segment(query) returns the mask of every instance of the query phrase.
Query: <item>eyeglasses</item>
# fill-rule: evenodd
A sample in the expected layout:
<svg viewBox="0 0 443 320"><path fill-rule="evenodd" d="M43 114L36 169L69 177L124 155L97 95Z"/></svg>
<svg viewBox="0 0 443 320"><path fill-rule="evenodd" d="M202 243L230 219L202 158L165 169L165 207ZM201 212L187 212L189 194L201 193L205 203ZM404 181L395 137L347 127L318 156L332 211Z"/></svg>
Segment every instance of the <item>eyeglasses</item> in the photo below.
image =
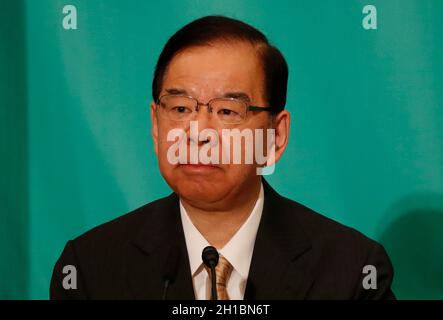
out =
<svg viewBox="0 0 443 320"><path fill-rule="evenodd" d="M246 118L248 111L270 111L275 110L271 107L267 107L251 106L244 100L233 98L216 98L212 99L206 104L201 103L196 99L190 96L182 95L176 95L168 94L160 97L156 102L161 108L167 118L173 121L189 121L195 118L199 110L199 106L207 106L209 112L213 114L220 123L225 124L241 124Z"/></svg>

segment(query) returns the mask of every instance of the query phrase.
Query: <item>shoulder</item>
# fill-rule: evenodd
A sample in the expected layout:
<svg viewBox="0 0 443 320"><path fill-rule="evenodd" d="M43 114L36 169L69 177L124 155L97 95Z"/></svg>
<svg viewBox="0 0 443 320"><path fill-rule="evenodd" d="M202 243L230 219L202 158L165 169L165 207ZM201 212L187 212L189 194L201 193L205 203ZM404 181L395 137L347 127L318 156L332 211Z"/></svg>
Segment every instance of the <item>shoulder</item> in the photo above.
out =
<svg viewBox="0 0 443 320"><path fill-rule="evenodd" d="M393 269L392 264L383 246L355 229L344 225L325 216L295 201L279 196L279 200L281 211L287 226L294 232L302 233L304 237L310 245L310 249L306 255L308 269L315 279L311 293L313 297L328 298L386 299L393 299L394 295L390 289L393 277ZM365 290L362 285L369 266L378 273L377 280L378 290Z"/></svg>
<svg viewBox="0 0 443 320"><path fill-rule="evenodd" d="M110 221L97 226L82 234L71 241L78 250L88 250L88 248L95 251L98 249L111 248L114 250L122 246L126 246L129 241L134 238L147 221L158 221L161 217L161 215L171 203L174 199L174 195L170 195L170 196L159 199L144 205L132 211Z"/></svg>
<svg viewBox="0 0 443 320"><path fill-rule="evenodd" d="M148 234L154 234L156 230L145 226L152 221L158 223L164 221L170 211L171 206L176 206L174 194L167 197L154 201L106 223L102 224L67 242L66 246L54 266L50 289L51 299L84 299L90 297L126 297L126 270L129 261L134 261L132 254L139 252L130 249L135 248L133 244L137 236L147 229ZM76 268L78 280L78 290L65 290L62 286L64 274L64 268L69 265Z"/></svg>
<svg viewBox="0 0 443 320"><path fill-rule="evenodd" d="M308 207L290 199L280 196L281 206L290 225L300 227L315 249L323 248L324 251L327 252L333 249L334 254L348 254L352 252L356 256L368 254L378 243L357 230L325 216Z"/></svg>

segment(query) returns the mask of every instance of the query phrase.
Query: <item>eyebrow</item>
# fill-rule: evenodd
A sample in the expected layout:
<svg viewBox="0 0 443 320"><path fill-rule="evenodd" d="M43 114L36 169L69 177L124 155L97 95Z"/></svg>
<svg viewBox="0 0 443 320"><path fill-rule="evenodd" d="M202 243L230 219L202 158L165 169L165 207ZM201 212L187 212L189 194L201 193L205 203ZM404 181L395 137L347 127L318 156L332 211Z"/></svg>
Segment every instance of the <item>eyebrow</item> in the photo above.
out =
<svg viewBox="0 0 443 320"><path fill-rule="evenodd" d="M187 91L185 89L173 88L169 88L164 90L169 94L178 95L182 94L185 95L189 95Z"/></svg>
<svg viewBox="0 0 443 320"><path fill-rule="evenodd" d="M223 93L222 97L227 98L233 98L247 101L248 102L252 101L251 100L248 94L247 94L243 92L228 92L224 94Z"/></svg>
<svg viewBox="0 0 443 320"><path fill-rule="evenodd" d="M249 95L244 92L238 91L234 91L232 92L227 92L223 94L220 98L232 98L239 99L247 101L251 101ZM190 95L185 89L177 88L168 88L164 90L169 94L178 95Z"/></svg>

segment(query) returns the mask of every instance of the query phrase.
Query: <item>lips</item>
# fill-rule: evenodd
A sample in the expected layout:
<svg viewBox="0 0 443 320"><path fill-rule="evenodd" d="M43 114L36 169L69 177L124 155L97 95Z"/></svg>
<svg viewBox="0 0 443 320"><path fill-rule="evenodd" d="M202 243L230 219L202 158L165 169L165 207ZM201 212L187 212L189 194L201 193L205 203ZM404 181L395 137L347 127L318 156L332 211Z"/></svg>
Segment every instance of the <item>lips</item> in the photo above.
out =
<svg viewBox="0 0 443 320"><path fill-rule="evenodd" d="M182 164L178 166L180 167L180 168L188 172L200 173L204 173L211 172L215 170L219 170L221 168L218 166L213 165L197 164Z"/></svg>

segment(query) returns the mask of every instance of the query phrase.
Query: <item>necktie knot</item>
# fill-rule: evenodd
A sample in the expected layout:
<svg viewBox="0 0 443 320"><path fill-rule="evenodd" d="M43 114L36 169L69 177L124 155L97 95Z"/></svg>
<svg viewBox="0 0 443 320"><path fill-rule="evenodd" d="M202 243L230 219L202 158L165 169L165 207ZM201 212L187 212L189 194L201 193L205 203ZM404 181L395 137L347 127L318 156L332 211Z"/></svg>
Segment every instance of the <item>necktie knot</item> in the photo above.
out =
<svg viewBox="0 0 443 320"><path fill-rule="evenodd" d="M233 269L233 267L226 258L220 256L217 266L215 267L216 279L216 284L217 296L219 300L229 300L229 297L227 293L226 286L228 280ZM210 281L212 280L211 272L209 268L205 266L205 268L208 272Z"/></svg>

